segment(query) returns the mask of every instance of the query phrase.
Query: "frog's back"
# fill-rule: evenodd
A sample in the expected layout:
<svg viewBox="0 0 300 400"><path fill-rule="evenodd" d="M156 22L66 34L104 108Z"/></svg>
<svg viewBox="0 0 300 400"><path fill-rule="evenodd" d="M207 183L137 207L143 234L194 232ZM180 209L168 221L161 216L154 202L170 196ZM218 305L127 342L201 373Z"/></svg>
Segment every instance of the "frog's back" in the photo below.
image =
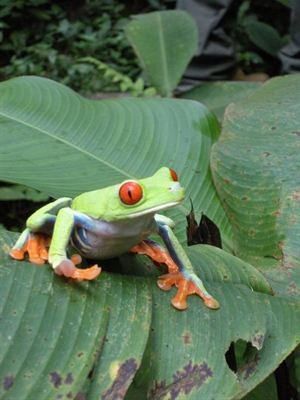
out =
<svg viewBox="0 0 300 400"><path fill-rule="evenodd" d="M107 205L109 199L107 187L103 189L100 189L83 193L79 195L72 200L71 207L73 210L78 211L84 214L94 218L100 218L104 215Z"/></svg>

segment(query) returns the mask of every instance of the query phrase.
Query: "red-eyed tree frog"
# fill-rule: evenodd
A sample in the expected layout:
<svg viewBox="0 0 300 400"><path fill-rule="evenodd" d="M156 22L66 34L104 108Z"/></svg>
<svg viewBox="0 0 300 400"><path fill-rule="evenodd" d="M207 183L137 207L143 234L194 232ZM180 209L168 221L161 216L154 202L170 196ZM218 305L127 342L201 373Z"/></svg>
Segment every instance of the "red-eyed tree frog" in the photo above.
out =
<svg viewBox="0 0 300 400"><path fill-rule="evenodd" d="M184 190L180 184L175 171L166 167L161 167L153 176L139 180L128 180L122 183L101 189L83 193L73 199L69 198L60 198L38 210L27 219L25 229L10 252L11 257L18 260L23 260L27 252L31 262L41 264L48 260L56 274L79 280L93 280L100 274L101 270L97 265L84 269L80 269L75 266L81 262L81 256L97 260L112 258L130 251L134 253L145 254L158 263L165 263L168 268L168 273L158 278L158 286L164 290L170 290L174 284L178 288L177 293L171 302L175 308L182 310L187 308L187 297L192 294L196 294L201 297L207 307L214 309L219 307L218 302L208 293L199 277L195 273L188 257L173 232L174 222L169 218L156 213L177 205L184 199ZM163 240L166 249L148 238L151 233L158 233ZM67 249L70 243L80 253L73 255L70 260L67 255Z"/></svg>

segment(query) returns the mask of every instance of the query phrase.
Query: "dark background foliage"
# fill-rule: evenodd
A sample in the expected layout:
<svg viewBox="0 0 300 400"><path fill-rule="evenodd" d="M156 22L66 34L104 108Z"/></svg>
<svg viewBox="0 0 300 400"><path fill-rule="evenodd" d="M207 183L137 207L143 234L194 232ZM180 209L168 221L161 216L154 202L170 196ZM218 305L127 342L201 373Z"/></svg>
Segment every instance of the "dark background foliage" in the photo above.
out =
<svg viewBox="0 0 300 400"><path fill-rule="evenodd" d="M39 0L0 0L0 79L4 80L16 76L29 74L43 76L59 81L82 93L117 90L116 86L102 77L93 65L77 63L81 57L90 56L102 61L132 78L139 76L141 72L135 56L125 37L123 29L130 15L169 8L174 8L177 3L173 0L147 0L139 1L95 0L61 1ZM262 1L256 0L236 0L226 20L226 29L236 42L238 63L248 72L264 71L272 75L277 73L276 59L258 47L250 40L246 27L247 20L253 18L276 27L280 36L284 37L287 33L289 14L289 9L275 0Z"/></svg>

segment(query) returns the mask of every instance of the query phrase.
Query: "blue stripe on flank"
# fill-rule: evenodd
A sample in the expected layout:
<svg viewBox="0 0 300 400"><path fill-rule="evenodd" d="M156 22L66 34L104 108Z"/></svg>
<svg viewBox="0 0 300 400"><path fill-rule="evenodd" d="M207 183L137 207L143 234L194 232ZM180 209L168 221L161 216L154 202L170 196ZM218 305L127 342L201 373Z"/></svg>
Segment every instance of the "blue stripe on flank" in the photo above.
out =
<svg viewBox="0 0 300 400"><path fill-rule="evenodd" d="M182 272L186 269L185 268L184 265L178 255L169 237L168 230L169 229L165 227L165 225L158 224L158 227L159 233L161 236L166 246L169 253L173 260L177 265L181 273Z"/></svg>

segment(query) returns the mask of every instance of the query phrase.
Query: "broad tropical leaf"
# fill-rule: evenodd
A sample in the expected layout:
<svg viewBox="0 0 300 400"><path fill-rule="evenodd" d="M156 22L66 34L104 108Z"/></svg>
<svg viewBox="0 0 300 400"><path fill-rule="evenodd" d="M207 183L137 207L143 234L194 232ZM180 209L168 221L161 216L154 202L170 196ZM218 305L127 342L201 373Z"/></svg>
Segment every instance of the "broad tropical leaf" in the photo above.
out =
<svg viewBox="0 0 300 400"><path fill-rule="evenodd" d="M214 82L204 83L180 95L180 98L184 98L196 100L204 104L211 111L215 114L220 122L222 121L225 109L230 103L237 102L247 96L255 90L260 87L261 83L257 82L249 82L227 81L221 82Z"/></svg>
<svg viewBox="0 0 300 400"><path fill-rule="evenodd" d="M151 318L151 292L146 280L142 280L134 277L130 278L104 274L97 282L74 284L60 279L47 267L37 267L24 262L14 262L8 258L7 252L14 239L6 231L1 231L1 242L0 261L1 265L0 298L1 315L0 334L1 340L0 399L33 399L46 400L66 397L82 400L88 393L91 400L98 399L100 394L106 399L118 398L113 396L119 393L125 393L138 368L146 344ZM100 372L97 368L100 364L102 374L109 374L99 385ZM126 379L119 379L126 369Z"/></svg>
<svg viewBox="0 0 300 400"><path fill-rule="evenodd" d="M205 277L208 286L222 303L220 311L212 312L197 304L197 298L191 299L189 313L179 313L174 310L170 310L165 302L165 294L153 287L153 318L151 332L142 364L126 397L127 400L133 400L137 398L162 399L178 398L220 400L241 398L271 373L299 341L300 308L299 304L265 294L254 292L244 286L246 273L242 279L241 271L252 267L221 250L208 246L195 246L188 251L194 265L199 265L199 273ZM253 357L245 360L235 373L228 368L225 359L225 354L232 342L236 342L240 339L253 344ZM269 290L260 286L260 291Z"/></svg>
<svg viewBox="0 0 300 400"><path fill-rule="evenodd" d="M18 78L2 83L0 87L0 179L25 184L55 197L74 196L82 192L107 186L129 178L141 178L152 174L159 168L164 165L174 168L178 172L180 180L187 189L186 203L170 213L176 221L182 221L178 225L178 235L185 242L185 216L190 210L189 198L192 198L196 213L203 211L221 228L224 242L230 247L230 227L211 180L209 165L209 156L211 144L215 141L219 133L218 123L208 110L196 102L165 99L137 99L129 98L98 101L84 99L66 87L49 80L34 77Z"/></svg>
<svg viewBox="0 0 300 400"><path fill-rule="evenodd" d="M149 78L150 82L158 91L162 96L170 96L179 82L188 63L197 50L197 27L195 22L189 14L183 11L177 10L171 11L161 11L138 15L133 17L132 21L126 26L125 32L128 39L133 47Z"/></svg>
<svg viewBox="0 0 300 400"><path fill-rule="evenodd" d="M135 382L128 395L129 400L133 390L140 392L140 398L164 398L171 392L188 393L193 400L208 394L217 399L233 398L239 393L246 393L268 374L295 346L297 327L300 321L297 305L270 297L268 284L254 268L221 250L208 246L197 246L189 250L189 254L198 272L205 280L209 288L221 301L222 309L216 312L206 309L198 298L189 298L189 311L181 313L171 308L169 301L174 292L168 294L159 290L156 286L154 277L142 277L114 274L103 274L97 282L75 284L55 276L48 266L38 267L28 263L9 260L7 251L16 236L2 232L0 257L1 263L1 308L3 316L0 327L1 338L7 338L1 349L0 379L2 383L1 399L12 398L29 400L33 398L46 399L62 396L93 399L103 398L108 399L123 398L131 381L138 370L149 333L150 339L143 361ZM250 342L259 350L258 356L238 372L240 383L225 362L224 355L231 342L241 338ZM141 256L128 255L121 259L121 265L132 272L143 271L149 262ZM290 325L289 333L278 331L278 326ZM151 304L150 285L153 293L152 325L150 330ZM269 336L273 328L273 323L277 325L275 337ZM276 357L269 357L269 351L276 353Z"/></svg>
<svg viewBox="0 0 300 400"><path fill-rule="evenodd" d="M299 178L300 158L299 148L300 126L299 110L300 96L300 75L291 75L270 80L245 100L230 106L226 111L221 138L213 148L212 157L212 166L215 183L233 227L234 231L235 252L244 259L257 258L252 262L263 269L276 292L288 297L300 298L300 249L299 242L300 220L300 182Z"/></svg>
<svg viewBox="0 0 300 400"><path fill-rule="evenodd" d="M270 296L270 285L256 269L223 251L209 246L197 246L187 250L194 266L210 291L221 302L221 309L214 312L205 308L198 297L189 298L189 311L181 313L172 309L169 303L175 292L165 293L156 288L153 263L142 256L126 255L109 263L109 269L126 270L127 274L104 273L96 282L73 284L54 276L49 267L39 268L27 263L10 260L6 253L13 240L7 233L2 233L1 258L1 298L3 302L5 323L0 325L0 336L7 339L3 348L5 360L0 369L3 399L16 394L18 400L36 398L37 393L47 399L56 396L85 396L90 400L123 398L134 376L135 380L128 393L128 398L164 398L189 395L191 399L208 398L233 399L247 393L260 382L294 349L298 341L299 305L289 300ZM0 84L0 179L32 186L52 196L73 196L83 191L103 187L130 177L149 176L162 165L168 165L178 172L197 213L203 210L220 228L227 249L232 248L232 234L230 225L213 186L209 169L210 145L218 138L219 128L216 120L206 108L194 101L162 99L127 99L92 101L84 99L62 85L43 79L29 77L11 80ZM224 355L231 343L241 339L250 342L259 351L254 359L246 361L235 375L226 364ZM188 201L169 214L178 222L177 233L181 241L185 242L185 216L190 210ZM146 269L148 277L128 276L128 270L138 275ZM78 355L84 352L85 362L78 362ZM153 306L151 311L150 289L153 294Z"/></svg>

